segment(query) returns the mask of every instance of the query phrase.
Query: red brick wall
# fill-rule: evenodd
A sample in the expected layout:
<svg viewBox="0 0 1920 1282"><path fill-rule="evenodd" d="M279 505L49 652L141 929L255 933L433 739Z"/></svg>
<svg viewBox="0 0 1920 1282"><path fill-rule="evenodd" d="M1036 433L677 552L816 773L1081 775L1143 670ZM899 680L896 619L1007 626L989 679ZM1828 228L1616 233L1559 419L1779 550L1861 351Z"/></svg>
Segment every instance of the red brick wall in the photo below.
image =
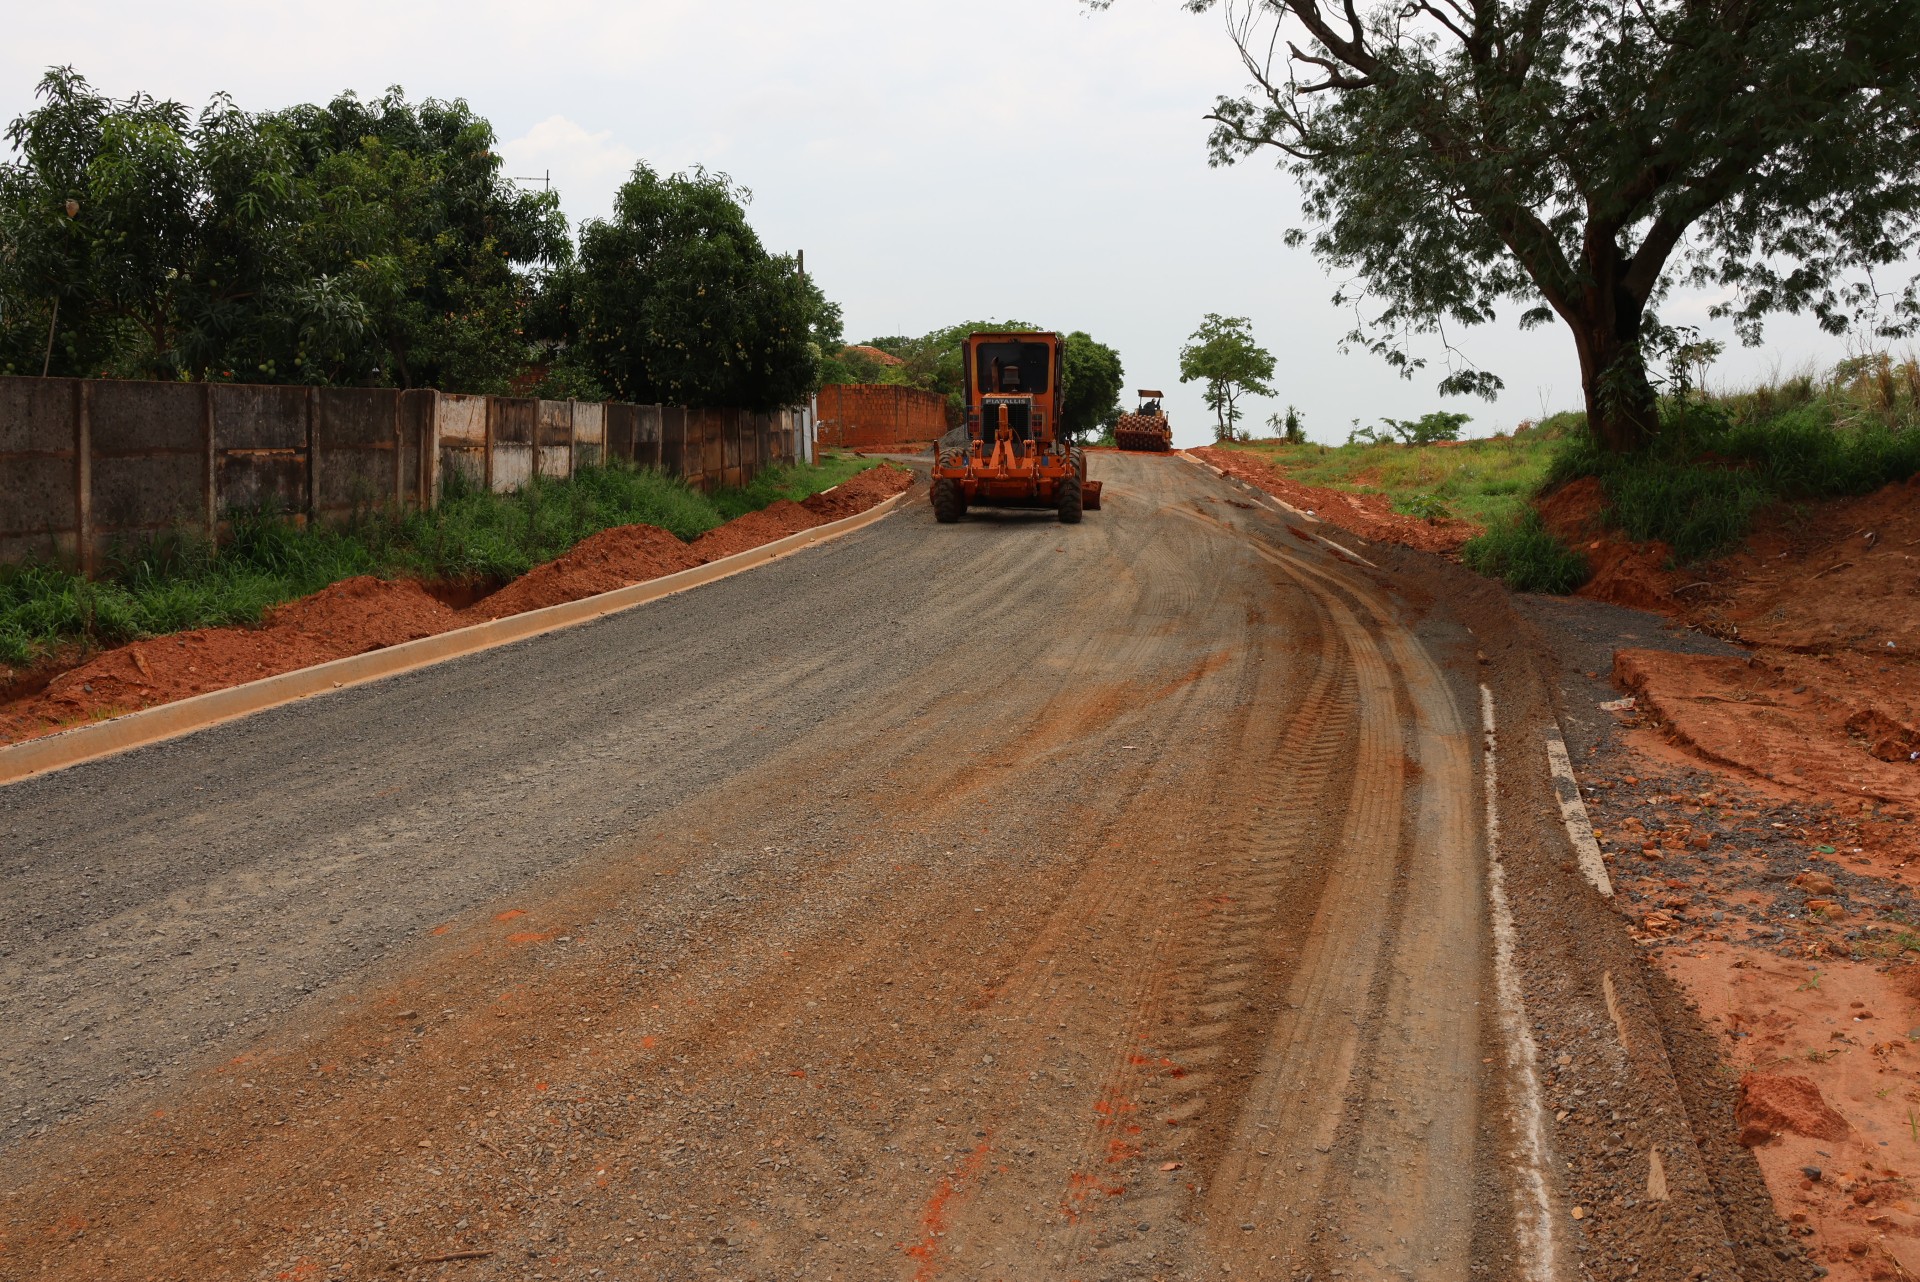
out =
<svg viewBox="0 0 1920 1282"><path fill-rule="evenodd" d="M948 428L946 397L936 393L885 384L825 385L818 394L818 443L823 446L882 451L927 444L938 439Z"/></svg>

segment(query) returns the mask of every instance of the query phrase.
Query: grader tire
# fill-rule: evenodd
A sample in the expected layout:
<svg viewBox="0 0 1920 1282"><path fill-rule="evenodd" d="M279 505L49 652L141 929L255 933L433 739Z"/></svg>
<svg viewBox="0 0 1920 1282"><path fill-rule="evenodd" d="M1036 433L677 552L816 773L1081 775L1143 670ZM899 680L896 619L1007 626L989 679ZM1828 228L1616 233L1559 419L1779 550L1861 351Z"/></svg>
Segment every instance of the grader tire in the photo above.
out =
<svg viewBox="0 0 1920 1282"><path fill-rule="evenodd" d="M966 511L965 499L957 483L949 478L936 478L932 484L930 494L931 502L937 523L958 523Z"/></svg>
<svg viewBox="0 0 1920 1282"><path fill-rule="evenodd" d="M1057 511L1059 521L1064 524L1077 524L1082 520L1083 510L1083 493L1080 477L1076 474L1070 474L1059 485L1057 497Z"/></svg>

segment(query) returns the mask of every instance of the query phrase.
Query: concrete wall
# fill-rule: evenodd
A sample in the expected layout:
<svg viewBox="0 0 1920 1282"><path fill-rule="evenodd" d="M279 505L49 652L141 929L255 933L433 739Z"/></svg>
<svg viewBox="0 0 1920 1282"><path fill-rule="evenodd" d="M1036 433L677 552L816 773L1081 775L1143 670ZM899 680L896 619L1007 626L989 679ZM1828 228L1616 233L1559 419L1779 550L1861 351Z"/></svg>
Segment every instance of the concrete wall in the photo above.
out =
<svg viewBox="0 0 1920 1282"><path fill-rule="evenodd" d="M267 507L307 520L340 520L367 509L432 507L453 472L499 492L514 490L534 477L566 478L579 469L615 459L680 475L702 490L747 483L761 469L807 457L806 417L796 410L771 413L459 395L427 391L0 377L0 563L47 559L92 571L118 545L183 527L218 537L227 512Z"/></svg>
<svg viewBox="0 0 1920 1282"><path fill-rule="evenodd" d="M823 445L872 450L913 449L937 440L949 429L946 398L937 393L884 384L826 385L818 393L818 442Z"/></svg>

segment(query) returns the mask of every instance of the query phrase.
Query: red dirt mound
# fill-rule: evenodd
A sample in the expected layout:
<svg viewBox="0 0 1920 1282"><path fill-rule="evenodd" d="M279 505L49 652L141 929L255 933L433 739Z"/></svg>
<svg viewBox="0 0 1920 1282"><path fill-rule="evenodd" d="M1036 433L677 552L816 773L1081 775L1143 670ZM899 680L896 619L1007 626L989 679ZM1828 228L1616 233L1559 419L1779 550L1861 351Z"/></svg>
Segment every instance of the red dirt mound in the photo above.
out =
<svg viewBox="0 0 1920 1282"><path fill-rule="evenodd" d="M336 583L308 596L270 610L264 623L267 630L297 633L350 654L375 649L447 630L455 613L416 580L387 581L370 576L361 576Z"/></svg>
<svg viewBox="0 0 1920 1282"><path fill-rule="evenodd" d="M476 604L467 612L474 621L492 619L572 601L694 567L706 560L671 532L647 524L612 528L588 538L560 558L537 567Z"/></svg>
<svg viewBox="0 0 1920 1282"><path fill-rule="evenodd" d="M1673 606L1672 590L1678 580L1666 569L1672 558L1670 549L1663 543L1631 544L1607 532L1600 518L1605 500L1599 479L1585 476L1562 486L1536 501L1535 506L1548 530L1587 557L1593 576L1575 595L1638 609L1669 612Z"/></svg>
<svg viewBox="0 0 1920 1282"><path fill-rule="evenodd" d="M801 502L801 506L825 521L836 520L859 513L908 488L913 478L912 471L883 464L863 471L831 489L811 496Z"/></svg>
<svg viewBox="0 0 1920 1282"><path fill-rule="evenodd" d="M748 513L700 536L690 546L702 563L754 548L812 527L826 523L826 519L793 501L779 500L763 509Z"/></svg>
<svg viewBox="0 0 1920 1282"><path fill-rule="evenodd" d="M441 632L459 625L459 617L415 581L384 581L363 576L341 582L275 610L260 628L208 628L130 643L105 652L53 678L41 692L11 702L0 713L0 742L10 741L231 686Z"/></svg>
<svg viewBox="0 0 1920 1282"><path fill-rule="evenodd" d="M1742 1141L1752 1145L1786 1132L1836 1142L1847 1138L1850 1128L1846 1119L1827 1104L1816 1084L1806 1077L1749 1072L1741 1076L1735 1118L1742 1128Z"/></svg>
<svg viewBox="0 0 1920 1282"><path fill-rule="evenodd" d="M1482 531L1478 524L1456 519L1426 520L1394 512L1389 501L1382 495L1356 494L1302 484L1291 479L1268 464L1241 451L1202 447L1185 452L1228 474L1332 524L1366 538L1432 552L1451 552Z"/></svg>

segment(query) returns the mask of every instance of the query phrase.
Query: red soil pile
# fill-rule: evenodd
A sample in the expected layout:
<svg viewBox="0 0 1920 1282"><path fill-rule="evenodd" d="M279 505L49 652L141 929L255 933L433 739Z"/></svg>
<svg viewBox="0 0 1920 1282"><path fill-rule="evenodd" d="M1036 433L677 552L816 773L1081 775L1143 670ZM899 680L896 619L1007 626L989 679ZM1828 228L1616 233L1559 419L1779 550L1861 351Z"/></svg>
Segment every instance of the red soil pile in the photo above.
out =
<svg viewBox="0 0 1920 1282"><path fill-rule="evenodd" d="M1845 1140L1851 1128L1845 1118L1826 1103L1817 1085L1806 1077L1750 1072L1741 1075L1735 1118L1742 1128L1742 1140L1750 1146L1784 1133L1834 1141Z"/></svg>
<svg viewBox="0 0 1920 1282"><path fill-rule="evenodd" d="M273 610L259 627L208 628L134 642L98 654L40 684L24 682L22 692L0 703L0 743L11 742L529 610L578 599L687 569L869 508L908 487L912 472L884 466L864 471L834 489L799 503L784 500L719 527L689 545L656 526L636 525L603 531L461 612L451 608L418 581L387 581L365 576L346 580Z"/></svg>
<svg viewBox="0 0 1920 1282"><path fill-rule="evenodd" d="M748 513L698 537L689 547L703 563L751 549L827 522L797 502L781 499L763 509Z"/></svg>
<svg viewBox="0 0 1920 1282"><path fill-rule="evenodd" d="M908 488L913 478L912 471L885 464L861 471L832 489L813 495L801 501L801 506L825 521L837 520L866 510Z"/></svg>
<svg viewBox="0 0 1920 1282"><path fill-rule="evenodd" d="M1483 531L1477 524L1457 519L1426 520L1394 512L1388 499L1377 494L1356 494L1299 483L1265 462L1242 451L1200 447L1185 452L1293 506L1359 536L1379 542L1397 544L1428 552L1450 552Z"/></svg>
<svg viewBox="0 0 1920 1282"><path fill-rule="evenodd" d="M1762 779L1801 796L1844 802L1851 808L1869 800L1920 812L1920 685L1908 664L1901 670L1777 653L1738 659L1629 648L1615 653L1615 684L1634 694L1642 712L1673 743L1710 762Z"/></svg>
<svg viewBox="0 0 1920 1282"><path fill-rule="evenodd" d="M261 628L209 628L133 642L99 654L52 679L43 690L0 707L0 742L14 740L219 689L442 632L460 625L458 615L414 581L389 582L365 576L346 580L271 612Z"/></svg>
<svg viewBox="0 0 1920 1282"><path fill-rule="evenodd" d="M695 567L706 560L671 532L649 525L633 525L605 530L587 539L560 558L537 567L471 607L467 613L477 622L568 602Z"/></svg>

